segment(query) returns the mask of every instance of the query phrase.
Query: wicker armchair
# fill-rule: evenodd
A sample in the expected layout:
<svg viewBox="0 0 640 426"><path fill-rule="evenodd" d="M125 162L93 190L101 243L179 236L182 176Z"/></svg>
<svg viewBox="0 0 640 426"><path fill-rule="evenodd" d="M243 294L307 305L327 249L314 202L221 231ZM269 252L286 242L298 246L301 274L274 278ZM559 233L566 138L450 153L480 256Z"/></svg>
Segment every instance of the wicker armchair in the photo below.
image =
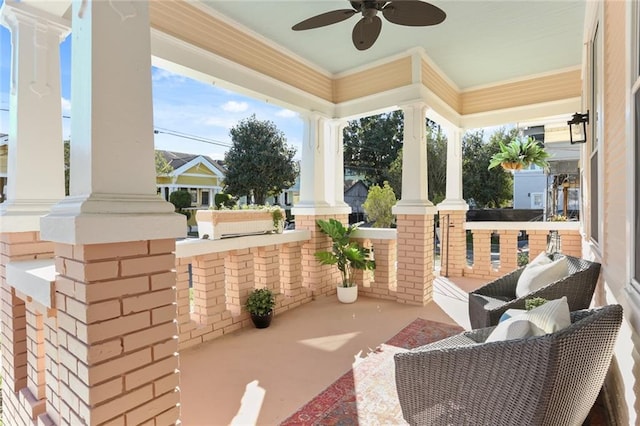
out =
<svg viewBox="0 0 640 426"><path fill-rule="evenodd" d="M572 324L563 330L542 336L487 343L482 343L494 328L474 330L408 352L395 355L395 374L398 395L404 419L412 425L581 425L586 418L598 395L611 361L615 342L622 320L622 309L620 305L610 305L599 309L571 312Z"/></svg>
<svg viewBox="0 0 640 426"><path fill-rule="evenodd" d="M525 299L540 297L549 300L557 299L566 296L568 301L570 311L589 308L600 272L601 264L570 256L566 256L568 261L569 276L548 285L523 297L516 298L516 285L524 267L518 269L469 293L469 301L468 306L471 325L472 329L495 326L504 312L509 309L525 309ZM557 259L562 254L554 254L552 258Z"/></svg>

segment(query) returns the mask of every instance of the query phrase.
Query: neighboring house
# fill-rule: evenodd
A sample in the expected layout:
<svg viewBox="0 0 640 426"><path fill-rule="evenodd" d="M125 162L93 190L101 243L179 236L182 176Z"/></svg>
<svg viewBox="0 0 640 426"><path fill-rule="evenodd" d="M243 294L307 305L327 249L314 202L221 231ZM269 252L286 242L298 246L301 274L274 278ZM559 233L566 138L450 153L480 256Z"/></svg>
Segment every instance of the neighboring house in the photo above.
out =
<svg viewBox="0 0 640 426"><path fill-rule="evenodd" d="M368 193L368 186L364 184L362 180L353 181L349 181L345 180L344 200L351 208L353 213L364 214L363 204L366 200Z"/></svg>
<svg viewBox="0 0 640 426"><path fill-rule="evenodd" d="M546 124L542 126L530 126L523 132L525 136L530 136L543 143L547 151L551 156L549 160L550 167L546 173L542 168L532 165L527 169L514 172L514 188L513 209L543 209L546 217L558 214L565 214L577 218L579 210L579 178L578 162L580 155L580 146L570 144L569 139L568 127L565 120L560 124ZM566 206L564 200L566 195L567 201Z"/></svg>
<svg viewBox="0 0 640 426"><path fill-rule="evenodd" d="M192 208L208 208L214 205L214 195L222 191L222 181L225 175L223 163L206 156L168 151L159 151L173 169L168 175L160 175L156 177L158 192L165 200L169 200L170 193L179 190L185 190L190 192L192 199Z"/></svg>
<svg viewBox="0 0 640 426"><path fill-rule="evenodd" d="M8 135L6 134L0 133L0 203L4 201L6 196L5 191L7 179L7 169L8 147Z"/></svg>

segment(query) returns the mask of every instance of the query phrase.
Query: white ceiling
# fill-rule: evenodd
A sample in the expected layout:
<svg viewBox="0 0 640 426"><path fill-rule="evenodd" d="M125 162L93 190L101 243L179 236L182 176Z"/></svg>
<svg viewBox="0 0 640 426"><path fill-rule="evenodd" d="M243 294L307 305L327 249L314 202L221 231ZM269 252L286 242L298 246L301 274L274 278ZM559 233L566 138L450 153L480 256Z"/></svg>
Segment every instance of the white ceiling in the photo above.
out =
<svg viewBox="0 0 640 426"><path fill-rule="evenodd" d="M422 47L435 64L462 90L567 68L579 67L581 63L585 0L524 1L512 0L434 0L430 2L445 11L447 18L442 24L430 27L406 27L393 24L383 19L382 31L378 40L368 51L357 51L351 43L351 30L358 20L358 14L345 21L325 27L299 32L292 31L291 26L304 19L330 10L350 8L348 1L324 0L200 0L203 4L266 39L331 74L337 74L397 55L417 47Z"/></svg>

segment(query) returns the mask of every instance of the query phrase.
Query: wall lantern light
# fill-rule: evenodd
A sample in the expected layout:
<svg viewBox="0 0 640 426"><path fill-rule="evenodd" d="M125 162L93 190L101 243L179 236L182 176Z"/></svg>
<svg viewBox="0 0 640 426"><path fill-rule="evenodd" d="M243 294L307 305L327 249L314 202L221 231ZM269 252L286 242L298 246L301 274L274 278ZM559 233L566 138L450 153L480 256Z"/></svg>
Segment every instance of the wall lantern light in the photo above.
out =
<svg viewBox="0 0 640 426"><path fill-rule="evenodd" d="M589 111L585 114L577 113L573 114L572 119L566 123L570 126L570 144L582 143L586 143L587 136L586 126L589 122Z"/></svg>

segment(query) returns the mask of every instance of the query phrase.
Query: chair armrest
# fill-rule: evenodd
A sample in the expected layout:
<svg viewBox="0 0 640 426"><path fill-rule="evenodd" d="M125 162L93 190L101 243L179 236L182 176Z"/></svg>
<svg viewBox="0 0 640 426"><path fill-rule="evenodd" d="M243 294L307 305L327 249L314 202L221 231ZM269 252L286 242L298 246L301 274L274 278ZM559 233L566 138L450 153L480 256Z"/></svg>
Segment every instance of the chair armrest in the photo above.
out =
<svg viewBox="0 0 640 426"><path fill-rule="evenodd" d="M495 280L490 282L483 286L471 292L473 294L479 294L492 297L502 297L515 298L515 290L518 280L525 267L521 267Z"/></svg>

